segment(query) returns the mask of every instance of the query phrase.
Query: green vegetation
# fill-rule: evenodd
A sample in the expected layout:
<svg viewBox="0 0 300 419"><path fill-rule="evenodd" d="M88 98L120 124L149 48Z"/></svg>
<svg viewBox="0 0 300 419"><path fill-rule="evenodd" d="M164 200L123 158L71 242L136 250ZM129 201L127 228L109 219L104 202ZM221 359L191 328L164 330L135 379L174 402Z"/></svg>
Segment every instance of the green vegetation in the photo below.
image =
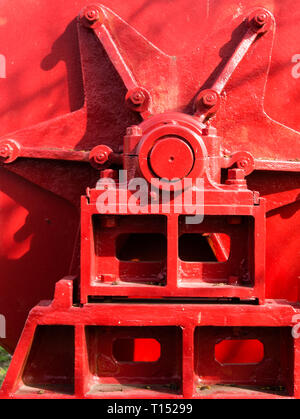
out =
<svg viewBox="0 0 300 419"><path fill-rule="evenodd" d="M3 382L8 368L11 360L11 356L3 349L0 346L0 388Z"/></svg>

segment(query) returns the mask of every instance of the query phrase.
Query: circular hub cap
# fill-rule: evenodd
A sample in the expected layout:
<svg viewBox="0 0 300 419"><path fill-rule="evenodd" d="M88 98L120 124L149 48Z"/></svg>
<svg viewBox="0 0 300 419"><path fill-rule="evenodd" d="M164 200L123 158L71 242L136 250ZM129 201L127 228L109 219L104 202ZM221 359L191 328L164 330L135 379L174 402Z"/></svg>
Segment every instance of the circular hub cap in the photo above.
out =
<svg viewBox="0 0 300 419"><path fill-rule="evenodd" d="M168 137L157 142L154 146L150 154L150 164L153 171L158 177L170 180L175 179L182 179L188 176L191 171L192 171L194 163L194 158L193 151L187 143L179 138L173 137Z"/></svg>

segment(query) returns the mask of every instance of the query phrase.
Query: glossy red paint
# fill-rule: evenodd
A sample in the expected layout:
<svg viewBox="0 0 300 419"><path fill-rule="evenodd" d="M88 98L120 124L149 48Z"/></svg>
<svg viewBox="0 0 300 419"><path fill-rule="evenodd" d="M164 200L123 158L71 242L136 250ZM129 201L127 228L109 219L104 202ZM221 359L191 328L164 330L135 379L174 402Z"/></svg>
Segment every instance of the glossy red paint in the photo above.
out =
<svg viewBox="0 0 300 419"><path fill-rule="evenodd" d="M212 350L213 336L223 339L231 336L218 329L218 311L228 317L227 327L269 327L274 331L253 333L253 339L263 336L272 348L280 323L274 324L274 317L283 315L299 302L300 152L299 144L300 120L297 92L300 75L298 68L299 0L206 0L138 0L130 2L108 0L92 6L85 0L57 2L35 1L31 6L20 0L3 0L0 7L1 66L0 73L0 215L2 230L0 253L0 312L7 320L7 338L0 340L1 345L13 352L30 309L42 299L51 299L56 281L68 274L76 275L73 304L101 297L158 298L215 298L258 300L261 306L251 308L257 319L248 325L243 306L193 306L191 314L207 312L212 330L198 333L198 339L207 341L207 351ZM186 228L180 219L190 212L165 214L160 208L157 217L138 215L128 224L126 211L107 217L99 212L96 202L101 194L95 187L99 177L117 179L120 168L129 170L129 180L138 174L144 177L170 176L202 178L205 186L205 217L203 225ZM108 317L95 305L81 309L65 307L58 313L59 297L51 307L53 315L62 327L72 326L66 333L65 341L77 340L73 351L83 350L85 315L89 310L99 326L106 327ZM191 254L180 259L180 239L190 240L193 233L208 242L208 260L190 262ZM191 338L193 323L179 348L189 360L174 378L176 389L182 373L182 397L195 395L187 369L191 369ZM157 252L161 259L139 263L133 252L148 233L158 245ZM24 333L32 336L19 345L5 389L14 392L10 386L33 336L29 319ZM180 343L180 332L172 332L186 323L177 305L174 311L166 304L172 323L166 337ZM222 374L204 355L194 373L206 377L217 376L222 385ZM271 379L264 368L258 371L259 382L282 387L275 365L279 363L275 353ZM124 235L135 234L131 250L121 261L116 257L116 249L122 255ZM297 379L287 381L287 395L298 397L298 361L292 372ZM153 312L153 306L146 304L134 313L141 326L148 326L143 311ZM242 372L234 385L249 384L247 373ZM288 345L288 359L298 356L295 343ZM222 397L224 391L204 391L203 397ZM286 300L290 303L268 305L265 299ZM65 364L65 376L72 375L73 366ZM144 249L143 258L154 250L149 243ZM98 339L98 331L89 331L91 342ZM77 315L83 327L72 330ZM166 371L158 381L169 378L167 362ZM260 390L245 396L262 397ZM78 362L84 353L69 358ZM35 308L42 318L46 309ZM278 334L289 339L285 328ZM81 380L81 366L74 380ZM147 397L147 392L128 394ZM291 319L281 326L291 328ZM159 199L160 191L149 193ZM245 393L238 391L233 397L240 397ZM201 372L202 361L208 368ZM126 312L128 305L117 308ZM45 325L53 324L46 316ZM115 306L108 306L111 316Z"/></svg>

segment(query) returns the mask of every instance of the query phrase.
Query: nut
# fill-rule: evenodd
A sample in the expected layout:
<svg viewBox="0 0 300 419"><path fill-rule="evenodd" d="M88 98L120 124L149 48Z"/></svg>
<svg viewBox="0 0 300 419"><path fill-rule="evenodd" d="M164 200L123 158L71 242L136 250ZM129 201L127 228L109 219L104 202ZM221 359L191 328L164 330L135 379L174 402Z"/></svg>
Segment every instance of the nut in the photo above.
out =
<svg viewBox="0 0 300 419"><path fill-rule="evenodd" d="M95 162L102 165L106 163L108 160L108 153L104 152L103 152L99 154L94 157Z"/></svg>
<svg viewBox="0 0 300 419"><path fill-rule="evenodd" d="M127 128L127 136L140 136L142 135L142 131L140 127L136 125L132 126Z"/></svg>
<svg viewBox="0 0 300 419"><path fill-rule="evenodd" d="M245 174L243 170L241 169L230 169L228 173L228 179L233 180L244 180L245 178Z"/></svg>
<svg viewBox="0 0 300 419"><path fill-rule="evenodd" d="M9 158L13 151L11 147L7 144L0 146L0 157L4 158L6 158L4 159Z"/></svg>
<svg viewBox="0 0 300 419"><path fill-rule="evenodd" d="M262 27L263 26L267 23L268 17L269 16L265 13L259 13L261 14L257 14L254 19L255 23L258 27Z"/></svg>
<svg viewBox="0 0 300 419"><path fill-rule="evenodd" d="M210 92L203 96L202 100L204 105L208 107L212 107L216 105L217 105L218 101L218 97L217 93L213 92Z"/></svg>
<svg viewBox="0 0 300 419"><path fill-rule="evenodd" d="M85 10L84 15L85 19L89 21L91 23L93 23L99 20L100 20L101 16L100 11L97 7L93 6L90 6Z"/></svg>
<svg viewBox="0 0 300 419"><path fill-rule="evenodd" d="M86 7L81 11L80 16L79 15L82 25L88 28L94 28L100 24L105 23L103 22L107 19L105 13L101 7L95 5L91 5Z"/></svg>
<svg viewBox="0 0 300 419"><path fill-rule="evenodd" d="M145 101L146 98L145 97L144 93L141 91L136 91L131 95L130 99L134 105L142 105Z"/></svg>

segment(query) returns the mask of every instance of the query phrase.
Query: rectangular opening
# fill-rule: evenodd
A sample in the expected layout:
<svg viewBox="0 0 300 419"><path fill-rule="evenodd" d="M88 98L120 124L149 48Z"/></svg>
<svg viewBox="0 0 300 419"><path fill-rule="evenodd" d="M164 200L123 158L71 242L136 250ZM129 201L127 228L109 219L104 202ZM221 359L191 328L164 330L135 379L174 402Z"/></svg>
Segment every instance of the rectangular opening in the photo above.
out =
<svg viewBox="0 0 300 419"><path fill-rule="evenodd" d="M195 333L195 371L197 387L197 393L203 397L211 395L215 392L221 392L237 394L242 392L251 395L258 393L264 393L282 396L293 396L293 368L293 341L291 328L245 327L197 327Z"/></svg>
<svg viewBox="0 0 300 419"><path fill-rule="evenodd" d="M168 394L180 394L182 384L182 330L178 327L99 327L86 327L86 335L91 386L90 394L118 392L136 393L140 391L148 393L159 391Z"/></svg>
<svg viewBox="0 0 300 419"><path fill-rule="evenodd" d="M222 365L252 365L258 364L262 362L264 358L264 346L262 342L256 339L246 339L240 340L231 339L227 340L224 340L215 345L215 360Z"/></svg>
<svg viewBox="0 0 300 419"><path fill-rule="evenodd" d="M94 246L92 250L92 260L90 266L92 266L92 285L99 286L124 284L154 285L161 286L166 285L167 245L167 219L165 216L121 215L93 215L93 240Z"/></svg>
<svg viewBox="0 0 300 419"><path fill-rule="evenodd" d="M24 370L22 377L23 384L18 393L32 394L36 393L41 394L53 393L58 393L71 395L74 394L74 376L75 354L74 327L68 326L38 326L34 338L33 342Z"/></svg>
<svg viewBox="0 0 300 419"><path fill-rule="evenodd" d="M113 356L117 362L123 363L150 362L158 362L161 356L161 346L159 342L155 339L129 338L123 338L113 341Z"/></svg>
<svg viewBox="0 0 300 419"><path fill-rule="evenodd" d="M230 238L228 235L220 233L197 233L191 234L184 234L179 237L179 258L185 262L205 262L222 263L228 261L231 249L230 244Z"/></svg>
<svg viewBox="0 0 300 419"><path fill-rule="evenodd" d="M201 224L197 225L191 225L186 223L186 216L179 216L179 240L178 244L179 260L179 277L182 284L195 286L196 284L206 286L210 284L214 286L241 286L250 287L254 286L254 218L245 216L206 216Z"/></svg>
<svg viewBox="0 0 300 419"><path fill-rule="evenodd" d="M165 260L167 255L167 241L166 237L162 234L152 234L150 233L138 234L122 234L117 237L116 246L116 255L119 261L128 262L138 263L143 262L161 262Z"/></svg>

